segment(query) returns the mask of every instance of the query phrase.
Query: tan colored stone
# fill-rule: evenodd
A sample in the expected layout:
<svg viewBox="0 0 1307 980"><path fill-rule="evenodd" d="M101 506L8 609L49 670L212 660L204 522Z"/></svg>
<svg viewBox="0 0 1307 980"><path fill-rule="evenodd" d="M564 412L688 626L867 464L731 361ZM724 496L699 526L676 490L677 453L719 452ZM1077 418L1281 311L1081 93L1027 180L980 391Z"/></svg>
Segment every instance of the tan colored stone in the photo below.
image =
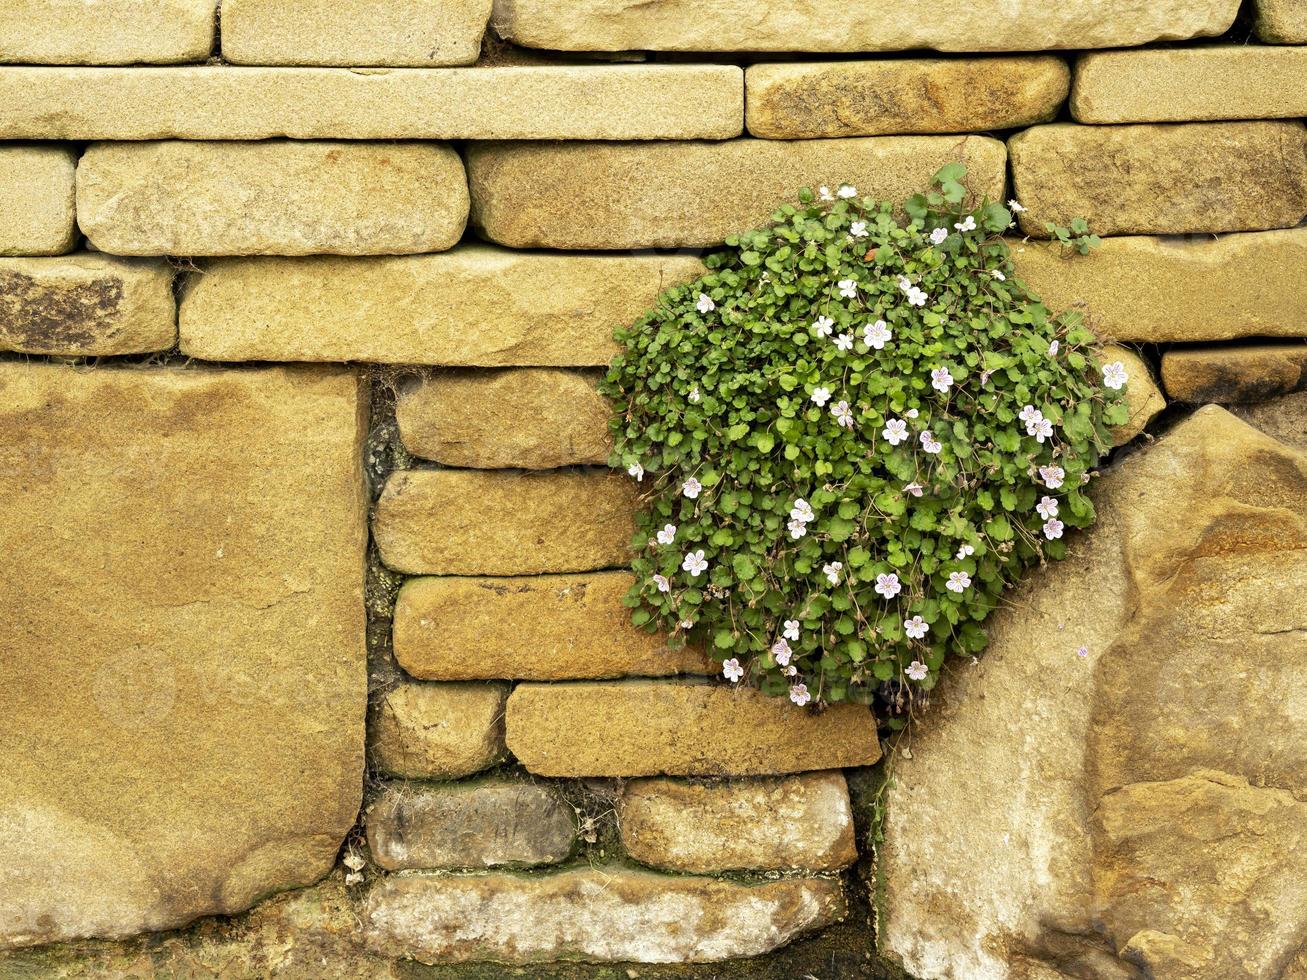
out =
<svg viewBox="0 0 1307 980"><path fill-rule="evenodd" d="M898 202L924 189L937 169L954 160L967 164L970 188L995 200L1004 193L1005 159L1003 144L985 137L938 137L908 136L787 143L752 138L716 143L472 143L466 151L475 222L490 239L509 246L594 249L717 245L731 234L764 225L778 205L796 198L800 187L850 182L864 195Z"/></svg>
<svg viewBox="0 0 1307 980"><path fill-rule="evenodd" d="M527 769L543 776L767 775L873 764L880 756L875 716L865 707L843 703L816 714L751 689L735 689L720 684L644 681L517 685L509 700L506 718L508 747Z"/></svg>
<svg viewBox="0 0 1307 980"><path fill-rule="evenodd" d="M1210 402L1227 403L1260 401L1307 387L1307 343L1240 347L1171 349L1162 354L1162 376L1168 395L1178 400L1197 403Z"/></svg>
<svg viewBox="0 0 1307 980"><path fill-rule="evenodd" d="M1307 115L1307 48L1232 45L1150 50L1101 52L1082 55L1076 62L1071 108L1073 116L1082 123L1110 123L1291 118Z"/></svg>
<svg viewBox="0 0 1307 980"><path fill-rule="evenodd" d="M374 952L442 964L488 960L501 963L543 963L566 960L666 963L712 962L767 953L804 934L837 922L847 912L841 883L833 879L789 879L752 885L710 878L674 877L623 868L603 866L543 875L409 875L388 877L371 890L363 914L365 937Z"/></svg>
<svg viewBox="0 0 1307 980"><path fill-rule="evenodd" d="M1230 406L1232 411L1247 422L1282 442L1307 449L1307 391L1300 391L1263 402Z"/></svg>
<svg viewBox="0 0 1307 980"><path fill-rule="evenodd" d="M474 366L527 365L592 366L607 364L619 348L612 338L614 327L631 322L652 307L660 290L692 280L706 271L697 257L681 255L586 255L515 252L481 245L462 245L445 254L376 258L269 258L218 260L205 265L203 274L190 277L180 308L181 349L190 356L223 361L265 360L336 361Z"/></svg>
<svg viewBox="0 0 1307 980"><path fill-rule="evenodd" d="M490 13L491 0L320 0L222 0L222 56L231 63L252 65L429 66L469 65L477 60Z"/></svg>
<svg viewBox="0 0 1307 980"><path fill-rule="evenodd" d="M691 648L672 649L664 636L644 632L631 626L630 610L622 603L635 578L628 572L616 571L571 575L479 578L449 577L411 578L400 590L395 607L393 640L396 659L409 674L423 679L460 680L504 678L538 680L618 677L628 675L659 676L680 673L716 673L717 667Z"/></svg>
<svg viewBox="0 0 1307 980"><path fill-rule="evenodd" d="M1062 58L1014 56L966 59L898 59L822 62L766 63L749 66L746 73L746 123L750 135L776 139L971 132L1025 126L1054 118L1070 87L1070 70Z"/></svg>
<svg viewBox="0 0 1307 980"><path fill-rule="evenodd" d="M631 3L626 0L496 0L492 22L499 36L525 47L581 51L620 51L633 50L861 52L931 48L943 51L1000 51L1116 47L1221 34L1229 29L1239 8L1238 0L1077 0L1056 5L1040 0L1012 0L1001 5L955 1L925 5L916 0L887 0L874 6L851 5L837 0L813 0L799 5L790 0L720 0L709 5L693 0L664 0L658 3Z"/></svg>
<svg viewBox="0 0 1307 980"><path fill-rule="evenodd" d="M0 536L5 561L0 574L0 710L5 730L0 778L0 947L176 928L199 916L233 913L272 891L308 884L328 872L357 814L362 788L366 679L363 596L366 507L359 464L364 432L364 390L354 372L276 368L259 370L99 369L11 362L0 366L0 497L6 501Z"/></svg>
<svg viewBox="0 0 1307 980"><path fill-rule="evenodd" d="M0 67L0 137L15 139L126 140L173 138L200 140L245 140L284 136L302 139L721 139L740 135L743 124L742 71L733 65L566 65L439 69L270 68L218 66L171 68L76 68Z"/></svg>
<svg viewBox="0 0 1307 980"><path fill-rule="evenodd" d="M88 148L77 169L77 215L83 233L101 251L125 255L374 254L438 251L451 247L462 235L468 204L462 162L448 145L414 143L356 143L321 141L211 142L162 141L139 143L97 143Z"/></svg>
<svg viewBox="0 0 1307 980"><path fill-rule="evenodd" d="M1292 228L1307 214L1307 129L1300 120L1163 125L1086 126L1064 123L1033 127L1008 140L1016 195L1027 210L1019 215L1022 231L1036 238L1049 237L1044 224L1051 221L1066 226L1076 217L1085 218L1096 235L1172 234Z"/></svg>
<svg viewBox="0 0 1307 980"><path fill-rule="evenodd" d="M73 65L160 64L205 60L210 54L214 44L217 0L94 0L8 0L0 6L0 63L23 63Z"/></svg>
<svg viewBox="0 0 1307 980"><path fill-rule="evenodd" d="M645 864L680 872L798 870L837 871L857 860L853 817L847 786L842 772L820 772L787 777L705 783L661 778L627 782L619 797L618 814L622 840L629 856Z"/></svg>
<svg viewBox="0 0 1307 980"><path fill-rule="evenodd" d="M1256 12L1255 30L1258 37L1265 42L1287 44L1300 44L1307 43L1307 4L1300 0L1254 0L1254 8Z"/></svg>
<svg viewBox="0 0 1307 980"><path fill-rule="evenodd" d="M1247 336L1300 336L1302 315L1307 306L1307 227L1288 230L1187 239L1143 237L1108 238L1088 255L1082 256L1056 245L1010 242L1018 275L1052 310L1060 311L1076 305L1084 310L1093 329L1104 339L1152 343L1216 340Z"/></svg>
<svg viewBox="0 0 1307 980"><path fill-rule="evenodd" d="M597 389L599 374L544 368L525 368L471 372L443 372L409 386L398 398L397 417L402 443L411 454L455 467L548 469L577 464L604 464L609 458L608 422L614 411L610 403Z"/></svg>
<svg viewBox="0 0 1307 980"><path fill-rule="evenodd" d="M371 730L371 746L374 763L381 772L397 777L454 779L469 775L498 763L504 756L504 706L507 689L504 685L403 683L387 692L377 710Z"/></svg>
<svg viewBox="0 0 1307 980"><path fill-rule="evenodd" d="M468 575L509 575L583 571L629 564L637 485L624 476L601 470L538 472L451 470L398 471L390 476L374 512L373 535L386 566L407 574Z"/></svg>
<svg viewBox="0 0 1307 980"><path fill-rule="evenodd" d="M1125 392L1129 418L1127 422L1111 430L1114 446L1125 445L1141 434L1154 417L1166 408L1166 400L1154 377L1151 367L1133 350L1117 345L1108 345L1101 350L1099 357L1103 364L1119 361L1124 365L1128 378Z"/></svg>
<svg viewBox="0 0 1307 980"><path fill-rule="evenodd" d="M0 146L0 255L56 255L71 251L76 241L75 225L74 176L77 158L73 150L61 146Z"/></svg>

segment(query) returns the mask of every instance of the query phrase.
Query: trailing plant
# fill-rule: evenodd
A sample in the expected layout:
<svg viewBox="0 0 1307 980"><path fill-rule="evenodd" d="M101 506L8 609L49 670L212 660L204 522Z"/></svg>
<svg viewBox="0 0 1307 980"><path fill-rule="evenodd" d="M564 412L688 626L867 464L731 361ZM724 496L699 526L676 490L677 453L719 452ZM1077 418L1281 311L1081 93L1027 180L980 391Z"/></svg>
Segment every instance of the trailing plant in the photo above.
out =
<svg viewBox="0 0 1307 980"><path fill-rule="evenodd" d="M1058 242L1065 248L1073 249L1080 254L1085 255L1101 244L1101 238L1090 232L1088 222L1082 218L1076 218L1071 221L1070 226L1063 226L1051 221L1045 223L1045 228L1050 237Z"/></svg>

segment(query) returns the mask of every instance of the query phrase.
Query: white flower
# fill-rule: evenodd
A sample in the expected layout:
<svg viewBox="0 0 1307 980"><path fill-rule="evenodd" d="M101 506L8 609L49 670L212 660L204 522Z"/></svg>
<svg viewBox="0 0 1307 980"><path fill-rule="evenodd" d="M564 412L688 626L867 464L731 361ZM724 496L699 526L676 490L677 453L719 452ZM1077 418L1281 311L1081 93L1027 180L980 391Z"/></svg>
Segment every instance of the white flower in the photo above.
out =
<svg viewBox="0 0 1307 980"><path fill-rule="evenodd" d="M907 291L907 299L910 305L918 307L924 306L928 298L926 293L922 290L916 287L910 287Z"/></svg>
<svg viewBox="0 0 1307 980"><path fill-rule="evenodd" d="M839 574L843 567L841 562L830 562L823 566L822 571L831 585L837 585L839 581Z"/></svg>
<svg viewBox="0 0 1307 980"><path fill-rule="evenodd" d="M688 630L694 627L694 623L687 619L682 619L678 624L679 628L683 630Z"/></svg>
<svg viewBox="0 0 1307 980"><path fill-rule="evenodd" d="M688 395L688 400L692 403L700 403L701 397L698 386L696 384L690 391Z"/></svg>
<svg viewBox="0 0 1307 980"><path fill-rule="evenodd" d="M915 482L911 482L903 487L903 492L919 498L923 495L923 487L919 484Z"/></svg>
<svg viewBox="0 0 1307 980"><path fill-rule="evenodd" d="M853 221L850 226L850 235L854 238L860 238L867 237L868 233L865 221Z"/></svg>
<svg viewBox="0 0 1307 980"><path fill-rule="evenodd" d="M846 279L838 281L837 285L843 298L855 298L857 294L857 286L855 280L851 279Z"/></svg>
<svg viewBox="0 0 1307 980"><path fill-rule="evenodd" d="M906 673L909 678L915 681L921 681L925 679L929 672L928 668L918 660L914 660L906 669Z"/></svg>
<svg viewBox="0 0 1307 980"><path fill-rule="evenodd" d="M852 349L854 341L854 336L850 333L844 333L835 338L834 342L837 348L842 351L848 351Z"/></svg>
<svg viewBox="0 0 1307 980"><path fill-rule="evenodd" d="M682 564L682 569L690 573L692 577L696 577L702 573L707 569L709 563L704 557L704 552L701 548L700 550L687 553L684 558Z"/></svg>
<svg viewBox="0 0 1307 980"><path fill-rule="evenodd" d="M705 293L700 292L696 305L697 310L702 314L706 314L716 309L714 301Z"/></svg>
<svg viewBox="0 0 1307 980"><path fill-rule="evenodd" d="M807 704L811 699L806 685L802 683L791 685L790 692L790 700L795 704L801 707Z"/></svg>
<svg viewBox="0 0 1307 980"><path fill-rule="evenodd" d="M1014 199L1008 201L1008 208L1014 213L1021 213L1028 210Z"/></svg>
<svg viewBox="0 0 1307 980"><path fill-rule="evenodd" d="M702 489L702 485L696 478L692 477L683 482L682 492L685 497L690 499L694 499L698 497Z"/></svg>
<svg viewBox="0 0 1307 980"><path fill-rule="evenodd" d="M827 402L831 396L830 390L824 387L819 387L812 392L811 399L818 407L823 407Z"/></svg>
<svg viewBox="0 0 1307 980"><path fill-rule="evenodd" d="M1050 489L1057 489L1061 487L1065 476L1065 472L1061 467L1055 466L1043 466L1038 469L1039 474L1046 487Z"/></svg>
<svg viewBox="0 0 1307 980"><path fill-rule="evenodd" d="M938 245L947 239L949 233L946 228L941 227L933 230L929 237L931 244Z"/></svg>
<svg viewBox="0 0 1307 980"><path fill-rule="evenodd" d="M855 186L845 184L840 186L837 192L838 197L848 199L857 196L857 191Z"/></svg>
<svg viewBox="0 0 1307 980"><path fill-rule="evenodd" d="M658 532L656 536L658 543L662 545L669 545L674 542L677 531L677 526L672 524L666 524L663 529Z"/></svg>
<svg viewBox="0 0 1307 980"><path fill-rule="evenodd" d="M914 419L918 418L919 414L919 410L915 408L911 408L905 413L908 419Z"/></svg>
<svg viewBox="0 0 1307 980"><path fill-rule="evenodd" d="M723 674L731 683L736 683L742 678L744 671L737 658L732 658L723 662Z"/></svg>
<svg viewBox="0 0 1307 980"><path fill-rule="evenodd" d="M1036 510L1040 517L1046 519L1054 518L1058 516L1059 505L1057 499L1050 496L1044 495L1036 506Z"/></svg>
<svg viewBox="0 0 1307 980"><path fill-rule="evenodd" d="M637 462L628 466L628 475L634 478L638 481L642 481L645 474L645 470L641 464Z"/></svg>
<svg viewBox="0 0 1307 980"><path fill-rule="evenodd" d="M828 187L823 185L819 189L819 196L822 201L833 201L834 197L831 193Z"/></svg>
<svg viewBox="0 0 1307 980"><path fill-rule="evenodd" d="M942 444L934 438L933 433L929 430L924 430L919 437L923 450L929 454L939 454L942 450Z"/></svg>
<svg viewBox="0 0 1307 980"><path fill-rule="evenodd" d="M906 421L899 419L889 419L881 435L893 446L897 446L908 438Z"/></svg>
<svg viewBox="0 0 1307 980"><path fill-rule="evenodd" d="M975 551L974 547L969 544L963 544L959 549L956 556L957 560L962 560L973 555Z"/></svg>
<svg viewBox="0 0 1307 980"><path fill-rule="evenodd" d="M906 292L913 288L911 281L906 276L900 275L897 281L900 290Z"/></svg>
<svg viewBox="0 0 1307 980"><path fill-rule="evenodd" d="M789 515L791 519L806 523L814 520L815 514L810 504L802 498L796 498Z"/></svg>
<svg viewBox="0 0 1307 980"><path fill-rule="evenodd" d="M1054 434L1053 425L1051 421L1046 419L1041 419L1033 423L1028 423L1028 431L1030 435L1033 435L1040 444L1044 443L1047 438L1051 438Z"/></svg>
<svg viewBox="0 0 1307 980"><path fill-rule="evenodd" d="M906 633L909 638L916 639L920 639L924 637L929 630L929 626L919 614L910 619L904 620L903 625Z"/></svg>
<svg viewBox="0 0 1307 980"><path fill-rule="evenodd" d="M1058 340L1053 340L1049 346L1047 354L1050 357L1056 357L1060 348L1060 344Z"/></svg>
<svg viewBox="0 0 1307 980"><path fill-rule="evenodd" d="M806 533L807 526L803 521L795 520L790 520L787 525L793 539L798 539L803 537Z"/></svg>
<svg viewBox="0 0 1307 980"><path fill-rule="evenodd" d="M946 586L947 589L956 593L961 593L971 584L971 580L969 576L966 572L951 572Z"/></svg>
<svg viewBox="0 0 1307 980"><path fill-rule="evenodd" d="M942 393L946 393L955 381L946 367L939 367L931 371L932 387Z"/></svg>
<svg viewBox="0 0 1307 980"><path fill-rule="evenodd" d="M864 341L869 347L879 350L884 348L885 343L892 339L892 333L884 320L878 320L864 327Z"/></svg>
<svg viewBox="0 0 1307 980"><path fill-rule="evenodd" d="M1063 533L1064 525L1060 520L1054 518L1046 521L1043 526L1043 533L1049 540L1061 538Z"/></svg>
<svg viewBox="0 0 1307 980"><path fill-rule="evenodd" d="M1102 370L1104 386L1114 390L1120 390L1127 383L1127 374L1124 364L1120 361L1115 361L1104 366Z"/></svg>
<svg viewBox="0 0 1307 980"><path fill-rule="evenodd" d="M881 574L877 576L876 583L873 590L887 599L892 599L903 590L897 574L891 573L889 574Z"/></svg>
<svg viewBox="0 0 1307 980"><path fill-rule="evenodd" d="M798 620L785 620L783 635L786 639L797 641L800 636L800 624Z"/></svg>
<svg viewBox="0 0 1307 980"><path fill-rule="evenodd" d="M1026 423L1028 427L1031 422L1037 421L1043 418L1042 412L1036 409L1033 405L1027 404L1022 409L1018 416L1020 420Z"/></svg>
<svg viewBox="0 0 1307 980"><path fill-rule="evenodd" d="M996 280L1002 282L1006 280L1006 276L999 270L991 270L991 276Z"/></svg>
<svg viewBox="0 0 1307 980"><path fill-rule="evenodd" d="M791 664L791 665L786 666L783 670L784 675L794 677L797 673L797 667Z"/></svg>
<svg viewBox="0 0 1307 980"><path fill-rule="evenodd" d="M965 233L974 230L977 226L973 216L968 215L963 222L954 224L954 228L960 232Z"/></svg>
<svg viewBox="0 0 1307 980"><path fill-rule="evenodd" d="M843 427L850 429L854 428L854 419L850 407L846 401L842 400L833 406L831 412L838 424Z"/></svg>
<svg viewBox="0 0 1307 980"><path fill-rule="evenodd" d="M830 336L833 331L834 320L826 316L822 315L812 324L812 328L818 337L824 338Z"/></svg>
<svg viewBox="0 0 1307 980"><path fill-rule="evenodd" d="M788 665L792 655L792 651L786 639L782 638L774 643L771 648L771 652L774 658L779 665L784 666Z"/></svg>
<svg viewBox="0 0 1307 980"><path fill-rule="evenodd" d="M659 574L654 574L652 579L660 592L666 593L670 591L670 583L666 576Z"/></svg>

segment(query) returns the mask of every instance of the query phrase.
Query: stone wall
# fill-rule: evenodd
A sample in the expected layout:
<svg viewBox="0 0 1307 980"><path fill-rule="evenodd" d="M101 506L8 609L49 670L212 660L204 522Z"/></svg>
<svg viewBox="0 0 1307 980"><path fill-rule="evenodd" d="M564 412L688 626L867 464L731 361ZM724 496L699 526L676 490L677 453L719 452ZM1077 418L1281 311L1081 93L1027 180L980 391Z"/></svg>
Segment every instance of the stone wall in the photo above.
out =
<svg viewBox="0 0 1307 980"><path fill-rule="evenodd" d="M776 0L222 0L8 0L0 5L0 487L0 975L407 976L412 962L463 966L461 976L588 976L604 962L643 977L669 963L694 976L1209 977L1297 975L1307 895L1259 844L1215 856L1135 832L1188 808L1215 816L1175 838L1213 839L1252 812L1283 853L1302 852L1307 820L1290 749L1234 755L1173 744L1215 701L1151 719L1170 693L1130 694L1125 679L1193 646L1192 683L1228 671L1227 738L1248 716L1285 744L1302 742L1303 622L1291 613L1307 575L1291 558L1307 497L1301 452L1307 361L1307 1L1097 0L857 4ZM1076 307L1130 365L1132 410L1100 499L1106 525L1081 537L1089 566L1066 563L1048 595L1070 595L1101 572L1084 665L1095 676L1036 699L1064 626L1005 612L986 662L991 701L964 667L947 677L919 742L893 742L866 707L811 712L719 684L706 657L631 628L624 599L637 484L606 469L608 407L595 388L619 327L638 317L664 288L699 276L701 250L759 223L802 186L854 184L862 194L900 200L950 161L965 162L972 193L1025 206L1011 240L1021 277L1055 309ZM1261 575L1280 597L1201 615L1221 576L1169 582L1174 568L1220 553L1250 597ZM1046 224L1083 217L1104 242L1085 257L1050 242ZM1129 504L1183 500L1175 541L1145 539L1174 518ZM1207 880L1239 860L1247 878L1234 900ZM1228 624L1259 615L1275 625L1250 642ZM1272 662L1281 682L1249 683ZM1022 857L1003 850L1021 823Z"/></svg>

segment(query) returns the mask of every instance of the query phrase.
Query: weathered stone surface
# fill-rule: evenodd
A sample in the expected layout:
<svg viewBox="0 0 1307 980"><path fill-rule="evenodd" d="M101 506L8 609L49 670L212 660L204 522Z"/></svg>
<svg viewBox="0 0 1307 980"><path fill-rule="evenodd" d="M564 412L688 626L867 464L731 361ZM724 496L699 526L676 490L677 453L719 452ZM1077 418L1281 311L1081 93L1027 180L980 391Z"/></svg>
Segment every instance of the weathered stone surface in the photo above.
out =
<svg viewBox="0 0 1307 980"><path fill-rule="evenodd" d="M103 356L150 352L169 349L176 341L176 309L172 290L173 270L166 263L111 257L87 253L64 257L0 258L0 350L67 356Z"/></svg>
<svg viewBox="0 0 1307 980"><path fill-rule="evenodd" d="M660 290L694 279L706 271L697 257L678 255L583 255L516 252L475 244L434 255L377 258L271 258L216 260L190 279L180 309L181 349L193 356L215 360L298 360L477 366L524 365L594 366L607 364L619 349L611 337L615 326L630 323L652 306Z"/></svg>
<svg viewBox="0 0 1307 980"><path fill-rule="evenodd" d="M1155 416L1166 408L1166 400L1154 377L1151 367L1134 351L1118 345L1108 345L1102 349L1099 356L1102 363L1121 361L1126 369L1128 379L1125 393L1129 415L1127 422L1112 429L1113 444L1120 447L1137 437Z"/></svg>
<svg viewBox="0 0 1307 980"><path fill-rule="evenodd" d="M1271 399L1265 402L1233 405L1230 410L1244 420L1282 442L1307 449L1307 390Z"/></svg>
<svg viewBox="0 0 1307 980"><path fill-rule="evenodd" d="M374 254L438 251L451 247L463 233L468 204L463 168L457 153L441 144L308 141L210 142L161 141L157 142L92 144L77 168L77 215L83 233L101 251L125 255Z"/></svg>
<svg viewBox="0 0 1307 980"><path fill-rule="evenodd" d="M1273 43L1298 44L1307 43L1307 4L1300 0L1253 0L1256 13L1255 31L1260 40Z"/></svg>
<svg viewBox="0 0 1307 980"><path fill-rule="evenodd" d="M1210 978L1278 976L1299 950L1307 909L1307 856L1301 799L1307 790L1307 622L1300 596L1307 585L1307 457L1209 405L1103 477L1094 492L1099 524L1074 540L1069 561L1034 572L990 623L991 646L978 663L945 676L887 791L886 842L879 855L885 888L883 943L913 975L934 977L1139 976Z"/></svg>
<svg viewBox="0 0 1307 980"><path fill-rule="evenodd" d="M499 36L525 47L586 51L652 50L858 52L931 48L943 51L999 51L1115 47L1222 34L1231 26L1239 6L1237 0L1157 0L1143 4L1129 0L1051 4L1038 0L1013 0L1002 5L947 2L927 6L913 0L890 0L872 7L853 6L834 0L814 0L800 5L788 0L726 0L706 6L693 0L667 0L654 4L634 4L619 0L496 0L492 22Z"/></svg>
<svg viewBox="0 0 1307 980"><path fill-rule="evenodd" d="M493 777L444 785L388 783L368 810L366 821L369 847L374 863L387 870L481 868L515 864L530 865L556 863L569 857L577 835L574 813L552 785Z"/></svg>
<svg viewBox="0 0 1307 980"><path fill-rule="evenodd" d="M854 184L862 194L897 202L921 190L940 167L953 160L966 163L970 188L995 200L1004 193L1006 155L1002 144L991 138L906 136L792 143L752 139L712 143L472 143L466 151L475 222L488 238L509 246L590 249L718 245L728 235L766 224L778 204L796 197L801 186Z"/></svg>
<svg viewBox="0 0 1307 980"><path fill-rule="evenodd" d="M395 609L393 642L396 659L409 674L426 679L455 680L505 678L539 680L617 677L627 675L658 676L679 673L716 673L716 668L700 653L688 648L671 649L664 637L634 628L623 600L634 579L629 572L613 571L573 575L477 578L451 576L409 579L399 591Z"/></svg>
<svg viewBox="0 0 1307 980"><path fill-rule="evenodd" d="M753 136L777 139L969 132L1025 126L1054 118L1069 90L1070 71L1064 59L1046 56L966 59L903 59L821 62L769 63L751 65L746 72L746 127Z"/></svg>
<svg viewBox="0 0 1307 980"><path fill-rule="evenodd" d="M222 0L222 56L227 62L252 65L430 66L466 65L476 61L490 14L491 0L351 0Z"/></svg>
<svg viewBox="0 0 1307 980"><path fill-rule="evenodd" d="M548 469L577 464L604 464L609 456L608 422L615 409L597 389L600 374L544 368L526 368L489 371L440 373L409 386L399 395L397 417L402 443L411 454L455 467Z"/></svg>
<svg viewBox="0 0 1307 980"><path fill-rule="evenodd" d="M1141 237L1107 238L1086 257L1055 246L1010 242L1018 274L1054 311L1080 305L1099 336L1120 341L1159 342L1216 340L1247 336L1301 336L1303 310L1307 308L1307 227L1289 230L1188 239Z"/></svg>
<svg viewBox="0 0 1307 980"><path fill-rule="evenodd" d="M836 871L857 860L852 810L843 773L820 772L788 777L706 783L667 779L641 779L626 784L619 798L618 813L622 841L630 857L643 863L670 870L688 872L793 870Z"/></svg>
<svg viewBox="0 0 1307 980"><path fill-rule="evenodd" d="M647 65L523 66L455 69L413 69L271 68L216 66L173 68L0 68L0 137L17 139L134 140L168 138L211 140L259 139L282 136L304 139L721 139L740 135L743 125L743 72L734 65Z"/></svg>
<svg viewBox="0 0 1307 980"><path fill-rule="evenodd" d="M360 470L363 394L353 372L316 370L78 369L59 365L0 364L0 494L6 503L0 534L5 559L0 574L0 715L5 719L0 789L1 947L174 928L199 916L237 912L268 892L308 884L328 871L357 813L361 793L366 695L363 588L366 507Z"/></svg>
<svg viewBox="0 0 1307 980"><path fill-rule="evenodd" d="M375 511L372 533L387 567L409 574L466 575L511 575L584 571L628 564L636 498L636 484L624 476L601 470L542 472L446 470L397 471L389 477Z"/></svg>
<svg viewBox="0 0 1307 980"><path fill-rule="evenodd" d="M1261 401L1274 396L1293 392L1307 385L1307 343L1238 347L1173 349L1162 353L1162 376L1168 395L1178 400L1197 403L1210 402L1224 403Z"/></svg>
<svg viewBox="0 0 1307 980"><path fill-rule="evenodd" d="M71 251L76 240L75 227L74 177L77 157L75 152L64 147L8 145L0 147L0 255L56 255Z"/></svg>
<svg viewBox="0 0 1307 980"><path fill-rule="evenodd" d="M1109 123L1292 118L1307 115L1307 48L1234 45L1151 50L1102 52L1084 55L1076 61L1071 107L1074 118L1085 123Z"/></svg>
<svg viewBox="0 0 1307 980"><path fill-rule="evenodd" d="M386 693L377 710L371 731L373 760L380 771L388 775L409 778L457 778L478 772L502 760L504 753L504 704L508 689L503 685L402 683Z"/></svg>
<svg viewBox="0 0 1307 980"><path fill-rule="evenodd" d="M531 771L544 776L765 775L873 764L880 756L875 717L867 708L846 703L815 714L750 689L733 689L720 684L643 681L583 682L562 685L520 684L510 697L506 717L508 746L521 763Z"/></svg>
<svg viewBox="0 0 1307 980"><path fill-rule="evenodd" d="M1084 126L1063 123L1030 128L1008 140L1016 194L1027 210L1019 216L1023 232L1034 237L1048 237L1045 222L1067 225L1078 216L1087 219L1093 232L1100 235L1193 233L1292 228L1307 214L1307 128L1299 120L1168 125Z"/></svg>
<svg viewBox="0 0 1307 980"><path fill-rule="evenodd" d="M844 917L846 906L838 879L796 879L746 884L709 878L671 877L616 866L535 875L403 876L387 878L372 889L363 912L364 928L370 948L385 955L409 957L430 964L488 960L505 963L535 963L559 960L616 961L655 963L708 962L764 954L807 932L820 929Z"/></svg>
<svg viewBox="0 0 1307 980"><path fill-rule="evenodd" d="M0 6L0 62L73 65L160 64L205 60L212 51L215 32L217 0L97 0L93 4L80 0L8 0Z"/></svg>

